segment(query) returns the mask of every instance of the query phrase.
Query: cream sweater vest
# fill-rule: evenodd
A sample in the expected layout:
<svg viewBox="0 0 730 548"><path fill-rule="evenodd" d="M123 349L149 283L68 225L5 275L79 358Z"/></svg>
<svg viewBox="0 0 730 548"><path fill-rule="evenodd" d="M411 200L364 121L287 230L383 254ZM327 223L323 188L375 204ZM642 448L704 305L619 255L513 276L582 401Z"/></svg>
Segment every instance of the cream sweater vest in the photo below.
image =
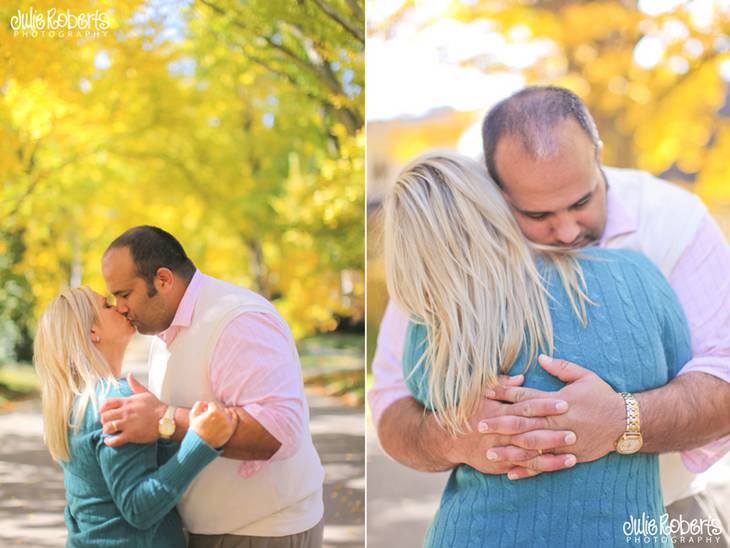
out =
<svg viewBox="0 0 730 548"><path fill-rule="evenodd" d="M287 459L271 461L251 477L243 478L237 473L241 461L220 457L206 467L192 483L177 507L187 531L199 534L227 534L261 536L283 536L299 533L315 526L323 516L322 490L324 471L307 428L296 454ZM209 364L216 344L225 327L236 317L245 312L265 312L278 315L273 306L262 297L245 289L208 277L202 283L190 327L180 331L169 348L156 336L150 350L150 390L164 402L180 407L191 408L196 400L216 400L209 379ZM294 344L290 350L296 355Z"/></svg>
<svg viewBox="0 0 730 548"><path fill-rule="evenodd" d="M637 222L637 230L629 234L618 235L605 243L607 247L633 249L646 255L661 271L669 279L679 259L693 240L702 220L708 211L697 196L675 185L670 184L642 171L612 168L605 168L611 192L616 194L617 200ZM666 505L704 490L707 478L706 474L695 475L688 471L682 462L679 453L668 453L660 455L660 475Z"/></svg>

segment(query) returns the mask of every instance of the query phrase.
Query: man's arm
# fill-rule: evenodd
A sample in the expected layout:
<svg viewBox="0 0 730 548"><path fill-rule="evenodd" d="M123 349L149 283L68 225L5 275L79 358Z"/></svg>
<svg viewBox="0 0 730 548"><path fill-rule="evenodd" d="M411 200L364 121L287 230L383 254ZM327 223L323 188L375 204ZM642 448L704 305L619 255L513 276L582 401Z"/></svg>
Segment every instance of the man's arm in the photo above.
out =
<svg viewBox="0 0 730 548"><path fill-rule="evenodd" d="M235 319L225 328L214 350L209 373L211 386L217 399L234 410L240 420L236 430L224 449L224 456L245 461L240 472L245 476L254 473L267 460L288 458L297 450L307 425L301 370L295 345L289 329L280 317L268 313L245 313ZM111 432L111 421L115 421L121 433L109 439L108 444L142 443L158 439L157 424L167 406L136 382L135 395L126 400L106 402L102 408L102 422L105 426L105 432ZM175 438L183 435L188 426L187 409L177 409Z"/></svg>
<svg viewBox="0 0 730 548"><path fill-rule="evenodd" d="M556 415L564 412L565 407L559 406L560 400L552 398L533 400L527 404L505 404L485 399L475 417L471 431L454 437L438 424L433 414L427 411L413 398L405 397L393 403L385 410L378 425L378 436L386 453L405 466L426 472L437 472L447 470L462 463L467 464L484 473L493 474L506 474L516 466L529 467L535 473L557 470L573 466L577 460L570 454L539 454L537 449L544 450L568 446L576 440L573 432L545 430L547 423L544 415ZM509 434L492 434L484 425L490 422ZM482 421L478 418L485 416L493 417L488 421ZM523 381L519 378L511 381L504 381L514 383ZM521 412L529 416L517 416Z"/></svg>
<svg viewBox="0 0 730 548"><path fill-rule="evenodd" d="M571 458L566 455L559 457L551 455L538 456L537 449L550 449L570 444L569 432L552 432L543 430L548 427L545 416L564 413L568 407L557 407L560 401L549 395L543 401L517 405L511 405L485 400L473 419L471 432L455 438L439 425L432 413L428 412L411 396L403 378L401 360L408 319L406 314L390 302L381 322L376 351L372 364L373 386L368 395L369 404L382 448L390 457L404 465L418 470L430 472L446 470L458 464L466 463L486 473L505 473L519 462L529 466L536 471L549 471L571 466ZM500 436L482 430L487 423L484 419L490 419L492 428L500 428ZM503 384L520 385L523 379L521 375L511 379L502 377Z"/></svg>
<svg viewBox="0 0 730 548"><path fill-rule="evenodd" d="M126 378L135 395L124 398L109 398L101 408L101 418L104 433L113 436L105 438L106 446L119 447L128 443L151 443L159 439L158 423L167 408L167 404L162 402L135 379L131 372ZM230 408L238 416L238 424L232 436L224 446L223 456L239 460L269 460L279 449L282 444L248 413L240 407ZM190 408L177 408L175 412L176 429L171 439L180 442L189 429L189 420ZM116 425L118 430L114 431Z"/></svg>
<svg viewBox="0 0 730 548"><path fill-rule="evenodd" d="M665 386L649 391L635 394L641 411L643 445L642 452L655 453L691 450L705 445L723 436L730 434L730 383L711 375L699 372L690 372L679 376Z"/></svg>
<svg viewBox="0 0 730 548"><path fill-rule="evenodd" d="M701 473L730 450L730 286L730 248L716 223L707 215L690 245L678 262L669 280L687 317L690 329L693 357L667 385L633 395L639 402L643 443L642 452L653 453L683 451L683 460L690 471ZM567 368L582 379L580 384L571 382L557 394L570 403L571 413L551 421L551 427L575 430L579 441L572 450L581 462L595 459L615 449L613 445L623 429L625 412L617 413L624 406L598 377L573 364L558 363L559 368ZM545 393L515 388L508 395L501 391L496 397L510 401L521 401L534 397L545 397Z"/></svg>

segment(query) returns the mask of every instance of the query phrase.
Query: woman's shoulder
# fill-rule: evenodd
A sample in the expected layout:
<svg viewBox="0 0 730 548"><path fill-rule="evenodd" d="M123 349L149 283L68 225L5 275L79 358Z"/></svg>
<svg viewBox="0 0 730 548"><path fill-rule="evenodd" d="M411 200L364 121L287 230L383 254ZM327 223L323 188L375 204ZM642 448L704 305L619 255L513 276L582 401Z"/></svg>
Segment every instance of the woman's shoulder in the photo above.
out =
<svg viewBox="0 0 730 548"><path fill-rule="evenodd" d="M108 379L103 380L98 383L96 388L99 399L101 401L111 398L118 397L127 397L133 395L133 391L125 378L112 380Z"/></svg>
<svg viewBox="0 0 730 548"><path fill-rule="evenodd" d="M80 423L81 431L92 431L100 428L99 417L99 410L106 400L115 397L127 397L133 394L133 393L126 380L122 379L116 380L108 379L104 379L98 381L95 387L95 403L88 399L85 400L87 402L84 410L84 415ZM84 400L81 395L76 400L75 407L77 410Z"/></svg>
<svg viewBox="0 0 730 548"><path fill-rule="evenodd" d="M612 287L623 287L628 298L647 302L652 307L669 305L676 306L677 297L668 280L656 265L644 254L635 250L622 249L591 248L583 253L586 257L581 260L590 292L592 287L606 287L605 281Z"/></svg>
<svg viewBox="0 0 730 548"><path fill-rule="evenodd" d="M655 279L661 279L664 283L668 283L659 269L648 257L641 252L629 249L602 248L600 247L591 247L580 250L579 259L583 267L592 267L598 273L604 272L619 273L638 273L640 276Z"/></svg>

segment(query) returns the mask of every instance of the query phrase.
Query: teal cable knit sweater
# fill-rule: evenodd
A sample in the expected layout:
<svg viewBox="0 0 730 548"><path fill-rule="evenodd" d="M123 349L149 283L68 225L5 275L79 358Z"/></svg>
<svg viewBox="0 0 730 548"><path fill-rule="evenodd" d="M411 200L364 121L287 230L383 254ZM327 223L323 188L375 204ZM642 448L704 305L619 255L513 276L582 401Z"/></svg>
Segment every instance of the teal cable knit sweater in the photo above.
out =
<svg viewBox="0 0 730 548"><path fill-rule="evenodd" d="M628 545L622 526L632 517L640 519L643 513L659 522L664 510L658 473L658 456L649 454L621 455L614 452L593 462L577 464L574 468L512 482L504 476L482 474L468 465L460 465L452 471L433 522L427 534L425 545L431 547L607 547ZM588 306L588 326L583 328L572 310L557 273L549 264L538 261L551 297L550 307L554 330L555 357L569 360L595 372L617 391L639 392L667 384L692 356L686 319L674 293L658 269L642 255L630 251L589 248L580 261L585 274L589 297L597 306ZM403 364L406 381L413 396L428 408L427 369L416 366L425 348L426 328L411 321L407 332ZM545 372L538 364L533 364L526 374L524 386L557 392L564 384ZM671 538L659 535L641 540L641 546L671 546ZM522 373L526 358L523 353L511 369L510 374Z"/></svg>
<svg viewBox="0 0 730 548"><path fill-rule="evenodd" d="M118 448L111 448L104 444L101 423L91 404L87 408L78 433L69 429L70 462L62 462L66 495L65 521L68 529L67 547L80 547L178 548L186 545L181 522L175 506L195 476L222 452L210 447L190 428L181 443L164 440L149 444L126 444ZM125 380L120 380L120 386L110 388L105 397L125 397L133 394ZM98 387L100 406L104 396L102 389Z"/></svg>

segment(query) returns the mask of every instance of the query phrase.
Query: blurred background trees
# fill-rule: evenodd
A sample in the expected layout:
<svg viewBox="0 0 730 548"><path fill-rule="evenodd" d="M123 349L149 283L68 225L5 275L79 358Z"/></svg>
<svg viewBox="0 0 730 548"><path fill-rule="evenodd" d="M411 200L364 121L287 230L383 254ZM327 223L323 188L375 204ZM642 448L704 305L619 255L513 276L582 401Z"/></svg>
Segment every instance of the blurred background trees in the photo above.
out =
<svg viewBox="0 0 730 548"><path fill-rule="evenodd" d="M360 0L259 1L207 0L182 1L156 0L9 1L0 7L0 234L0 363L30 360L33 325L41 308L64 287L83 283L104 290L99 259L109 241L131 225L156 224L175 234L202 271L251 288L273 300L299 338L345 326L357 328L363 318L364 150L364 16ZM61 38L17 36L7 23L12 16L31 7L40 12L50 9L108 13L112 28L98 35Z"/></svg>
<svg viewBox="0 0 730 548"><path fill-rule="evenodd" d="M495 102L530 83L566 86L580 95L592 112L605 145L605 164L643 169L685 186L701 196L727 231L730 227L730 104L727 97L730 78L730 7L727 2L708 0L583 1L553 0L496 1L488 0L416 1L387 2L375 0L368 3L368 65L380 68L368 72L368 210L372 221L369 225L368 311L370 360L379 322L386 300L377 234L377 214L381 198L404 161L432 146L457 147L467 154L480 154L479 122Z"/></svg>

